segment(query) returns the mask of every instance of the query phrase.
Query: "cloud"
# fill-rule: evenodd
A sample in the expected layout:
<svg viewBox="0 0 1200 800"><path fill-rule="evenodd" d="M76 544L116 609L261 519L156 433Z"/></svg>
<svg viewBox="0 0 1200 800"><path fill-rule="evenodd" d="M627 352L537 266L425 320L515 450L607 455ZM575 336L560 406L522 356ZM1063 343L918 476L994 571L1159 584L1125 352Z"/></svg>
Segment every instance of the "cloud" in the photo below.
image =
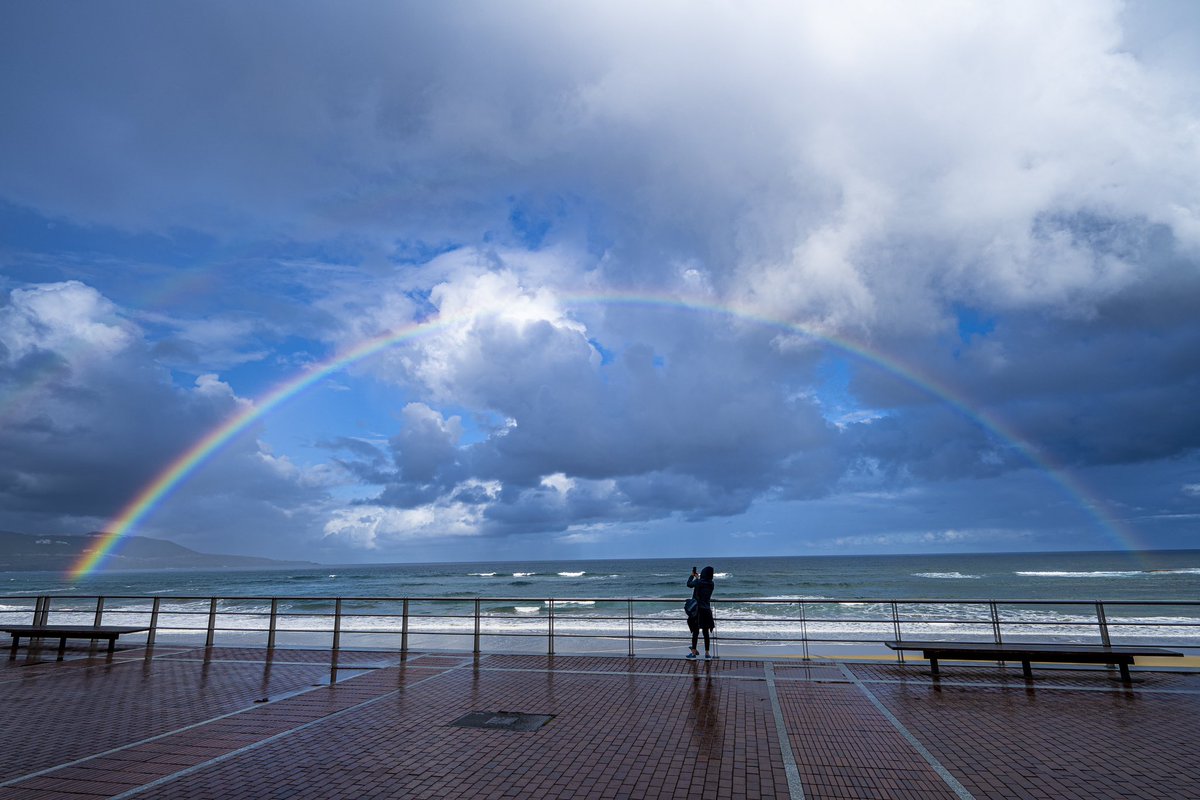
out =
<svg viewBox="0 0 1200 800"><path fill-rule="evenodd" d="M731 534L731 537L737 539L755 539L775 536L775 532L753 531L738 531Z"/></svg>
<svg viewBox="0 0 1200 800"><path fill-rule="evenodd" d="M9 13L0 36L0 84L7 102L0 181L4 305L0 310L3 443L15 454L2 490L26 521L101 521L176 454L280 376L391 331L402 343L338 377L346 421L269 419L221 453L221 467L191 478L162 530L228 530L217 509L326 542L383 549L409 543L536 531L572 536L584 526L739 517L761 505L895 498L915 505L956 481L1018 485L1033 462L1060 463L1103 482L1107 470L1135 464L1161 478L1200 447L1194 404L1200 347L1200 200L1195 13L1185 6L1134 3L780 4L480 3L452 11L437 5L362 3L349 12L313 4L283 16L271 5L218 2L137 9L26 5ZM788 322L852 344L845 349L793 333ZM648 295L692 304L691 309L631 300ZM907 518L898 535L935 529ZM581 303L585 296L628 298L628 303ZM1186 514L1154 494L1155 511ZM743 318L701 309L737 306Z"/></svg>
<svg viewBox="0 0 1200 800"><path fill-rule="evenodd" d="M443 540L477 536L481 531L479 520L481 509L478 504L451 500L431 503L413 508L399 508L369 504L358 505L334 510L324 527L325 537L337 543L347 543L364 549L387 549L416 540L429 539ZM494 493L495 487L477 483L475 487L487 494Z"/></svg>
<svg viewBox="0 0 1200 800"><path fill-rule="evenodd" d="M114 306L93 289L76 281L14 290L1 311L0 325L8 358L17 362L43 350L60 351L72 366L79 366L95 358L111 358L130 346L132 337L128 324L118 317Z"/></svg>
<svg viewBox="0 0 1200 800"><path fill-rule="evenodd" d="M926 546L943 547L960 547L967 545L1006 543L1030 539L1028 532L1009 530L937 530L933 531L915 531L893 532L868 535L838 537L831 543L838 547L877 549L886 549Z"/></svg>
<svg viewBox="0 0 1200 800"><path fill-rule="evenodd" d="M1119 3L1043 4L763 6L586 4L558 10L535 4L451 14L417 6L363 5L350 15L312 7L281 19L273 8L217 3L196 10L171 4L133 15L36 5L12 15L4 48L13 123L1 143L23 154L0 173L0 188L10 201L83 220L134 228L194 225L226 236L244 234L247 222L296 237L355 234L377 240L470 241L495 230L526 244L587 236L606 244L605 272L615 282L660 282L686 261L720 293L783 317L821 320L835 326L888 325L927 327L947 300L1007 309L1063 309L1097 303L1144 278L1136 250L1092 237L1096 224L1130 230L1162 225L1193 255L1200 244L1190 92L1124 49ZM244 30L279 31L249 45ZM42 59L48 34L59 58Z"/></svg>
<svg viewBox="0 0 1200 800"><path fill-rule="evenodd" d="M606 541L609 537L602 531L589 530L587 531L577 531L561 535L555 538L558 542L575 545L582 544L594 544Z"/></svg>
<svg viewBox="0 0 1200 800"><path fill-rule="evenodd" d="M771 350L769 329L745 328L725 317L679 312L665 325L655 317L636 335L625 314L577 317L551 288L524 289L525 271L509 270L502 256L485 271L463 271L435 287L429 298L453 324L410 343L377 366L377 374L429 399L407 405L400 417L401 431L389 441L392 474L374 502L411 510L446 507L472 481L495 483L501 490L480 500L482 512L469 516L487 532L562 531L576 525L618 520L633 521L681 514L690 519L737 514L771 491L806 496L826 491L837 479L840 461L833 447L833 432L814 404L778 383L779 369L794 369L798 380L806 380L809 361ZM435 411L433 402L471 408L478 427L468 442L462 418ZM386 477L373 450L347 468L376 482ZM757 341L761 353L748 358L745 338Z"/></svg>
<svg viewBox="0 0 1200 800"><path fill-rule="evenodd" d="M6 402L0 412L0 448L7 454L0 472L0 524L9 529L75 533L98 529L192 443L246 403L217 375L203 374L190 386L174 386L167 371L155 363L140 329L96 289L73 282L13 290L0 307L0 382ZM251 435L234 439L212 464L213 470L177 489L168 510L148 523L148 530L165 532L185 542L199 536L210 548L215 541L231 551L253 551L267 542L249 542L243 536L271 527L302 531L319 495L308 472L264 450Z"/></svg>

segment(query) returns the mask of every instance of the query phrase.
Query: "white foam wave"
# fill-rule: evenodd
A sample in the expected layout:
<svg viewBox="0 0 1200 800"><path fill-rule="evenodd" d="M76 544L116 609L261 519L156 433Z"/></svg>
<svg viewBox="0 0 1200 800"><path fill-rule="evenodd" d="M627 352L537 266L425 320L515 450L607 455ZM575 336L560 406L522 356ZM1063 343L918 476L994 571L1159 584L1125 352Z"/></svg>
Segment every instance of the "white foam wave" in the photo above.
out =
<svg viewBox="0 0 1200 800"><path fill-rule="evenodd" d="M978 579L982 576L955 572L929 572L925 573L914 573L913 576L918 577L934 579Z"/></svg>
<svg viewBox="0 0 1200 800"><path fill-rule="evenodd" d="M574 572L565 572L559 572L558 575L564 577L580 577L586 574L584 571Z"/></svg>
<svg viewBox="0 0 1200 800"><path fill-rule="evenodd" d="M468 573L472 576L485 577L493 577L498 574L495 572L488 572L486 573L481 572L477 573Z"/></svg>
<svg viewBox="0 0 1200 800"><path fill-rule="evenodd" d="M732 577L732 573L722 572L714 573L714 579L720 579Z"/></svg>
<svg viewBox="0 0 1200 800"><path fill-rule="evenodd" d="M1086 615L1064 614L1048 609L1028 609L1002 617L1005 640L1099 641L1095 618ZM903 637L918 639L927 634L970 637L988 641L993 633L990 619L955 619L946 612L954 607L931 604L914 608L902 617ZM1181 646L1196 647L1196 616L1152 616L1108 617L1113 637L1134 644L1138 639L1179 641ZM752 637L766 641L795 638L798 632L792 618L741 608L717 611L722 635ZM858 609L844 619L831 617L807 622L808 637L852 641L893 639L895 634L892 619L869 619ZM547 631L541 605L514 605L511 612L485 615L480 622L483 631L490 634L531 633L542 635ZM582 610L555 618L555 630L562 633L621 637L627 633L628 622L604 618L605 612ZM367 637L374 644L393 644L402 631L401 616L343 614L342 634ZM279 614L278 627L281 635L317 637L325 642L336 621L330 613ZM411 614L408 625L412 633L470 635L476 622L468 616L445 616L424 612ZM633 625L638 636L680 636L682 628L681 609L674 607L649 614L637 614ZM239 615L221 613L217 624L224 637L239 636L262 643L269 614ZM207 619L207 612L198 614L164 613L159 618L159 632L203 640ZM146 625L149 614L114 611L104 616L109 624ZM53 613L51 622L62 624L90 624L93 611ZM592 605L595 601L554 601L558 604Z"/></svg>
<svg viewBox="0 0 1200 800"><path fill-rule="evenodd" d="M587 606L591 606L595 605L595 601L587 600L554 600L553 603L557 606L572 605Z"/></svg>
<svg viewBox="0 0 1200 800"><path fill-rule="evenodd" d="M4 605L0 605L0 613L11 612L17 612L32 613L34 609L30 606Z"/></svg>
<svg viewBox="0 0 1200 800"><path fill-rule="evenodd" d="M1015 574L1026 577L1051 577L1074 578L1113 578L1136 577L1148 574L1138 570L1130 570L1128 571L1090 571L1086 572L1074 571L1017 571Z"/></svg>
<svg viewBox="0 0 1200 800"><path fill-rule="evenodd" d="M1191 575L1200 574L1200 568L1178 568L1176 569L1122 570L1102 571L1017 571L1017 575L1029 577L1100 578L1118 578L1141 577L1156 575Z"/></svg>
<svg viewBox="0 0 1200 800"><path fill-rule="evenodd" d="M537 573L531 572L514 572L511 577L528 577L533 576Z"/></svg>
<svg viewBox="0 0 1200 800"><path fill-rule="evenodd" d="M71 586L66 587L36 588L23 589L15 592L9 591L2 593L6 596L34 596L72 591L77 587Z"/></svg>

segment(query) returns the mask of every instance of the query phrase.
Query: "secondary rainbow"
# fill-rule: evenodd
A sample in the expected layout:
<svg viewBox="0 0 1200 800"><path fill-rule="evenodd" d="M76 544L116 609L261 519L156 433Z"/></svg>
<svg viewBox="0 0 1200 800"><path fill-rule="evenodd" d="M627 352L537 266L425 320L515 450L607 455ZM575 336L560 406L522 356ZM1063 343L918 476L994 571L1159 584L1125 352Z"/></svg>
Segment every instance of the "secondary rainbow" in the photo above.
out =
<svg viewBox="0 0 1200 800"><path fill-rule="evenodd" d="M1139 549L1134 533L1110 513L1105 503L1061 467L1024 440L1019 433L985 411L974 409L960 393L895 359L886 356L862 344L733 307L671 297L629 294L575 295L563 298L564 308L591 305L623 305L681 309L736 318L816 340L884 370L931 395L1006 442L1055 482L1098 523L1120 547L1131 550ZM123 507L68 572L73 579L94 571L125 534L139 524L170 492L233 437L284 402L327 377L390 347L470 321L476 315L462 315L414 324L371 338L316 364L272 389L253 403L219 424L174 460Z"/></svg>

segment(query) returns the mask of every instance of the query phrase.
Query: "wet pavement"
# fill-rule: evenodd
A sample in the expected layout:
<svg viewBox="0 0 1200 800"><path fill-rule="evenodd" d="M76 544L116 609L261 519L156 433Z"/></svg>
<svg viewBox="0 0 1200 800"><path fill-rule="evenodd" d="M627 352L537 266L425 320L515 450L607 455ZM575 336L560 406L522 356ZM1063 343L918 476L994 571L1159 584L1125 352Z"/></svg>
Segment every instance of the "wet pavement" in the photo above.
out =
<svg viewBox="0 0 1200 800"><path fill-rule="evenodd" d="M0 663L0 704L5 714L0 752L0 798L370 798L403 797L537 798L1165 798L1200 797L1200 673L1134 670L1132 688L1121 684L1117 670L1038 667L1033 684L1022 680L1020 665L949 664L936 682L922 663L723 659L708 662L656 657L412 654L342 651L333 670L329 651L121 646L111 659L78 643L59 664L55 645Z"/></svg>

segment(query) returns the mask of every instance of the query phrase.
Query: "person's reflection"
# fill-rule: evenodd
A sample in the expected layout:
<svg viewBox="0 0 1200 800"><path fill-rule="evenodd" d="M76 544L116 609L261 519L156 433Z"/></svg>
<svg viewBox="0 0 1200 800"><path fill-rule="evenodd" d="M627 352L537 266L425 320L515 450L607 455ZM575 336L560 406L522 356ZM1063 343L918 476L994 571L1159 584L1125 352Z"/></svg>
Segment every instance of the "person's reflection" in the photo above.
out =
<svg viewBox="0 0 1200 800"><path fill-rule="evenodd" d="M719 711L719 699L712 676L706 672L703 676L696 674L693 679L689 720L693 738L700 753L708 757L719 758L722 752L723 726Z"/></svg>

